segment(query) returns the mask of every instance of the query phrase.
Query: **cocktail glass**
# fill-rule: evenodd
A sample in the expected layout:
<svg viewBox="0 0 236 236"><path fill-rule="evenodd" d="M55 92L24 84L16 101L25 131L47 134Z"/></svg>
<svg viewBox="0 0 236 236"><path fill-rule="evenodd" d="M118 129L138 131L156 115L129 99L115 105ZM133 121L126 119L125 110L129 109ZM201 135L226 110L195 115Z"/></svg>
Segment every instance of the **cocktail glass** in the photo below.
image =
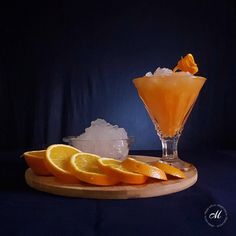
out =
<svg viewBox="0 0 236 236"><path fill-rule="evenodd" d="M202 87L206 80L205 78L191 75L190 73L180 72L174 72L167 75L157 75L140 77L133 80L135 86L141 99L142 100L160 138L162 145L162 160L171 164L183 170L187 170L191 167L189 164L179 159L178 155L177 144L185 123L192 109Z"/></svg>

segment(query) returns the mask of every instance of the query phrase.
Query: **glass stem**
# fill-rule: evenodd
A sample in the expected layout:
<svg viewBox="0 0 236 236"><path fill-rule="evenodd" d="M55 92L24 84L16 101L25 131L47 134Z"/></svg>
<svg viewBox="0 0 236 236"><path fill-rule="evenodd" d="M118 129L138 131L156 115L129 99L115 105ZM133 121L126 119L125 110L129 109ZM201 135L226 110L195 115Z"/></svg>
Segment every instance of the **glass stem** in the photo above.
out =
<svg viewBox="0 0 236 236"><path fill-rule="evenodd" d="M166 161L170 161L178 159L178 153L177 148L179 137L179 135L176 136L171 138L161 138L162 146L162 159Z"/></svg>

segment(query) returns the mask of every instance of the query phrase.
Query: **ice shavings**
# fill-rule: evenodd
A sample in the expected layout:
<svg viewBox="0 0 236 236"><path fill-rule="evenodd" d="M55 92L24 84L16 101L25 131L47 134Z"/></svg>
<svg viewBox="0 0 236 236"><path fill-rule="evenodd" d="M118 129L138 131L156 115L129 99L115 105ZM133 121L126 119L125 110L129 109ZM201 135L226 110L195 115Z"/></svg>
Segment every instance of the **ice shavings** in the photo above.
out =
<svg viewBox="0 0 236 236"><path fill-rule="evenodd" d="M144 75L148 77L157 76L167 76L173 74L171 73L175 73L173 71L167 68L162 68L158 67L152 75L152 72L148 72Z"/></svg>
<svg viewBox="0 0 236 236"><path fill-rule="evenodd" d="M174 72L173 71L167 68L162 68L158 67L154 73L154 76L169 75L170 75Z"/></svg>
<svg viewBox="0 0 236 236"><path fill-rule="evenodd" d="M165 76L163 77L168 76L169 76L173 74L175 74L175 76L185 76L189 77L189 76L193 77L193 75L191 73L187 72L179 71L181 72L174 72L170 69L166 68L162 68L158 67L152 75L152 72L149 72L144 75L148 77L158 76L162 76L160 77Z"/></svg>
<svg viewBox="0 0 236 236"><path fill-rule="evenodd" d="M149 77L153 76L152 72L148 72L144 75L148 77Z"/></svg>
<svg viewBox="0 0 236 236"><path fill-rule="evenodd" d="M122 160L126 158L128 154L129 149L128 148L128 137L127 133L124 128L120 128L116 125L112 125L101 118L96 120L91 122L91 126L85 129L85 133L84 133L79 136L75 137L72 141L72 145L84 152L93 153L105 157L110 157Z"/></svg>

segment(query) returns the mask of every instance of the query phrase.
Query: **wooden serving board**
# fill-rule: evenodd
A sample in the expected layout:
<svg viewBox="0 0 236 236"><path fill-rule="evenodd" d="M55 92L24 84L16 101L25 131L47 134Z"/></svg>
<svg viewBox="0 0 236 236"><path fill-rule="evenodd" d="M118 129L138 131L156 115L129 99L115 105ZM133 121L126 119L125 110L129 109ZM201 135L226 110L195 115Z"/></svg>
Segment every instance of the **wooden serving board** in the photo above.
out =
<svg viewBox="0 0 236 236"><path fill-rule="evenodd" d="M65 184L58 181L55 177L36 176L30 168L26 170L25 175L25 180L29 186L40 191L46 192L51 194L64 196L71 197L81 198L104 199L121 199L140 198L155 197L169 194L181 191L188 188L194 184L197 180L197 170L193 165L190 170L185 172L186 178L184 179L178 179L173 177L173 179L165 181L161 181L150 178L148 180L145 184L139 185L135 185L121 184L113 186L95 186L84 183L76 184ZM157 161L159 158L155 157L145 156L131 156L134 158L147 162Z"/></svg>

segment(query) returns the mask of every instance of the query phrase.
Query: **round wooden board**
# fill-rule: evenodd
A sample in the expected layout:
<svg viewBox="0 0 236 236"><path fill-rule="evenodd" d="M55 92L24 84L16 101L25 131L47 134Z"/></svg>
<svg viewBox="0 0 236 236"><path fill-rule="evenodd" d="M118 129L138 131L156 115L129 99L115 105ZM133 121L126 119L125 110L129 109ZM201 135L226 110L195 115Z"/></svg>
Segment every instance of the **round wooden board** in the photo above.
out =
<svg viewBox="0 0 236 236"><path fill-rule="evenodd" d="M169 194L181 191L188 188L194 184L197 180L198 175L197 170L193 165L190 170L185 172L186 178L184 179L180 179L174 178L170 180L166 181L160 181L153 179L149 178L145 184L139 185L133 185L121 184L113 186L95 186L83 183L79 184L65 184L60 182L54 177L49 177L39 176L35 175L31 169L27 169L25 173L25 177L27 184L31 187L40 191L46 192L51 194L64 196L71 197L81 198L104 199L121 199L140 198L155 197ZM160 159L156 157L144 156L132 156L132 157L146 162L151 162Z"/></svg>

